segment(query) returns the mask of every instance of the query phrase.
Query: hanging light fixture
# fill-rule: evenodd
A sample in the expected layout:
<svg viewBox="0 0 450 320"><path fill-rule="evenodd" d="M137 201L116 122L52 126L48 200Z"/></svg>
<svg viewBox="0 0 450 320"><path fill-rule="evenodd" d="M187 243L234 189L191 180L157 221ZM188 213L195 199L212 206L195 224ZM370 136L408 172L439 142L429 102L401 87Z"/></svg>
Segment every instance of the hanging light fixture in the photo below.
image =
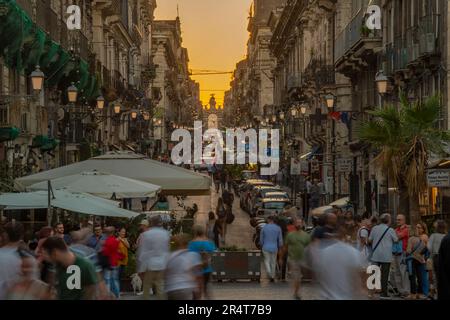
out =
<svg viewBox="0 0 450 320"><path fill-rule="evenodd" d="M115 114L119 114L121 112L121 108L120 103L119 105L118 103L114 105L114 112Z"/></svg>
<svg viewBox="0 0 450 320"><path fill-rule="evenodd" d="M381 95L383 95L387 93L387 91L389 80L384 74L383 70L380 70L377 74L375 80L377 87L378 93Z"/></svg>
<svg viewBox="0 0 450 320"><path fill-rule="evenodd" d="M103 109L105 104L105 100L103 96L99 96L97 99L97 107L100 111L101 110Z"/></svg>
<svg viewBox="0 0 450 320"><path fill-rule="evenodd" d="M272 117L272 121L275 122L276 122L277 118L276 115L273 115Z"/></svg>
<svg viewBox="0 0 450 320"><path fill-rule="evenodd" d="M297 117L298 111L297 107L295 106L294 105L291 109L291 113L292 117L295 117L293 118Z"/></svg>
<svg viewBox="0 0 450 320"><path fill-rule="evenodd" d="M304 115L306 114L307 109L306 105L303 104L300 109L301 110L301 114Z"/></svg>
<svg viewBox="0 0 450 320"><path fill-rule="evenodd" d="M78 94L78 90L76 86L72 82L71 86L69 86L67 90L68 98L69 102L71 103L75 103L77 100Z"/></svg>
<svg viewBox="0 0 450 320"><path fill-rule="evenodd" d="M282 110L279 114L279 116L280 120L284 120L285 116L284 112Z"/></svg>
<svg viewBox="0 0 450 320"><path fill-rule="evenodd" d="M143 114L144 121L145 120L146 121L150 120L150 114L146 112Z"/></svg>
<svg viewBox="0 0 450 320"><path fill-rule="evenodd" d="M131 113L131 117L132 119L136 119L137 117L137 112L136 111L132 111Z"/></svg>
<svg viewBox="0 0 450 320"><path fill-rule="evenodd" d="M37 64L35 71L32 72L30 76L31 77L33 90L38 91L42 90L43 86L44 79L45 77L44 73L40 70L40 66L38 65Z"/></svg>
<svg viewBox="0 0 450 320"><path fill-rule="evenodd" d="M335 100L335 96L331 94L329 94L325 96L326 103L328 108L330 109L334 108Z"/></svg>

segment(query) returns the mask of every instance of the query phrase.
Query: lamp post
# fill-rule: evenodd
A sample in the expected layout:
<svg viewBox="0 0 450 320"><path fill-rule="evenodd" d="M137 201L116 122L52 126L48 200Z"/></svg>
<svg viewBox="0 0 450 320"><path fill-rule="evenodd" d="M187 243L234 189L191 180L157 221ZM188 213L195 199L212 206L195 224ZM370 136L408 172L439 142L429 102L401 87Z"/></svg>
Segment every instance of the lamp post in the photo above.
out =
<svg viewBox="0 0 450 320"><path fill-rule="evenodd" d="M76 103L78 96L78 90L76 86L72 82L71 86L69 86L67 90L68 100L71 103Z"/></svg>
<svg viewBox="0 0 450 320"><path fill-rule="evenodd" d="M331 134L332 134L331 140L332 139L331 147L332 159L332 165L333 185L333 200L336 200L336 151L335 153L336 147L336 129L335 120L334 122L332 118L331 120L332 130ZM334 112L334 110L336 98L333 94L326 94L325 99L327 107L330 111L330 112Z"/></svg>
<svg viewBox="0 0 450 320"><path fill-rule="evenodd" d="M97 107L100 111L101 110L103 109L105 104L105 100L103 96L99 96L97 99Z"/></svg>
<svg viewBox="0 0 450 320"><path fill-rule="evenodd" d="M375 81L375 82L377 86L377 90L380 96L380 106L382 107L384 104L383 97L387 94L388 90L389 78L384 74L383 70L381 70L376 74ZM389 177L389 170L386 174L386 201L387 211L391 210L390 209L390 204ZM376 205L379 206L379 204Z"/></svg>

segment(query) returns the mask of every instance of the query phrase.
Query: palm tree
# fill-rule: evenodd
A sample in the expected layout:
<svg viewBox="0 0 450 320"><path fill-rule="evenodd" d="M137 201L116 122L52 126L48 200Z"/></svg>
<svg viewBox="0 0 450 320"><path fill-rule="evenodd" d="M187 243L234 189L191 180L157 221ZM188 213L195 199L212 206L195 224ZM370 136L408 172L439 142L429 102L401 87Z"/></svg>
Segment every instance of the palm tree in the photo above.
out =
<svg viewBox="0 0 450 320"><path fill-rule="evenodd" d="M405 213L409 206L409 217L410 223L415 223L420 220L419 203L419 194L427 189L426 171L431 153L443 156L447 155L445 150L446 143L450 141L450 132L440 130L438 123L440 115L440 101L438 96L431 97L422 102L409 102L405 95L401 93L399 107L392 105L385 106L371 112L373 118L359 127L359 138L369 144L378 152L374 162L389 176L393 178L395 185L399 188L401 200L407 200L408 206L401 205L400 211Z"/></svg>

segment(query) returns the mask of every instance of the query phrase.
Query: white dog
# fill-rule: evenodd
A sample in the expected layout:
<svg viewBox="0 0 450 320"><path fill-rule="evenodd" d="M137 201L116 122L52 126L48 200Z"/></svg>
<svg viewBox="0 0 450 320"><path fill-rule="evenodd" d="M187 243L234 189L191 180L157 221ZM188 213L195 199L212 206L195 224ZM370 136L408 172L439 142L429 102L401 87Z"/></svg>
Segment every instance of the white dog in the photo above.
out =
<svg viewBox="0 0 450 320"><path fill-rule="evenodd" d="M138 274L136 273L135 273L131 275L131 283L135 295L142 295L143 293L142 287L143 285L142 280Z"/></svg>

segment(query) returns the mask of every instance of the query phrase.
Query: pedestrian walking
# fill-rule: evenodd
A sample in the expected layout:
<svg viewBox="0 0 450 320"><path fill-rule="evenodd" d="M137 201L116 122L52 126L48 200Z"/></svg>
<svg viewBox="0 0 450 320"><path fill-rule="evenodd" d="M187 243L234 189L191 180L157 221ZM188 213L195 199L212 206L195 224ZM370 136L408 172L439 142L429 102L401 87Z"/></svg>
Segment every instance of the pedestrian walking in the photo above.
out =
<svg viewBox="0 0 450 320"><path fill-rule="evenodd" d="M218 193L219 193L220 187L220 173L219 171L215 171L213 174L213 180L215 188L215 192Z"/></svg>
<svg viewBox="0 0 450 320"><path fill-rule="evenodd" d="M447 223L443 220L437 220L434 224L434 233L431 234L427 246L430 253L430 257L432 264L432 273L433 293L429 295L435 299L437 298L438 278L439 251L442 241L447 233Z"/></svg>
<svg viewBox="0 0 450 320"><path fill-rule="evenodd" d="M370 232L372 227L371 222L369 219L363 219L359 224L359 226L356 237L356 247L359 252L360 252L364 262L367 267L369 263L369 259L371 252L371 246L369 242L369 238Z"/></svg>
<svg viewBox="0 0 450 320"><path fill-rule="evenodd" d="M407 253L408 255L407 260L407 264L410 280L410 293L411 291L410 299L423 299L428 298L429 292L428 274L426 268L426 263L428 252L427 246L428 242L427 230L426 226L423 222L419 222L415 227L415 232L410 237L408 241Z"/></svg>
<svg viewBox="0 0 450 320"><path fill-rule="evenodd" d="M18 222L8 222L1 233L3 245L0 249L0 300L6 299L8 292L15 283L21 279L21 271L22 261L18 253L24 234L24 228L22 224Z"/></svg>
<svg viewBox="0 0 450 320"><path fill-rule="evenodd" d="M228 182L228 176L226 172L225 171L221 171L220 178L220 183L222 190L223 193L224 191L225 189L226 191L226 186Z"/></svg>
<svg viewBox="0 0 450 320"><path fill-rule="evenodd" d="M32 253L30 251L18 249L18 254L21 259L20 280L14 283L8 291L6 295L6 300L51 300L55 298L54 292L53 292L48 284L38 279L37 274L38 268L38 264Z"/></svg>
<svg viewBox="0 0 450 320"><path fill-rule="evenodd" d="M105 282L108 289L119 299L120 293L119 267L118 261L123 258L119 251L119 241L115 235L115 227L110 226L105 229L106 239L102 249L101 254L108 259L108 265L103 271Z"/></svg>
<svg viewBox="0 0 450 320"><path fill-rule="evenodd" d="M320 188L318 184L318 180L316 179L315 178L312 185L311 185L309 193L310 193L310 210L312 210L318 207L319 207L320 203L321 196L321 192Z"/></svg>
<svg viewBox="0 0 450 320"><path fill-rule="evenodd" d="M45 282L49 280L48 278L49 274L49 268L52 266L47 262L45 261L42 250L42 245L47 238L55 235L54 234L53 227L52 229L49 225L45 227L42 227L38 234L38 238L39 238L36 249L35 248L34 254L35 254L40 272L40 279Z"/></svg>
<svg viewBox="0 0 450 320"><path fill-rule="evenodd" d="M137 258L138 256L138 272L143 279L144 300L149 300L149 292L151 288L155 287L157 298L161 301L164 297L164 271L166 267L167 258L169 254L169 247L170 237L169 232L162 228L162 220L159 215L151 217L150 229L141 234L139 244Z"/></svg>
<svg viewBox="0 0 450 320"><path fill-rule="evenodd" d="M169 256L165 273L165 288L168 300L194 300L194 295L199 293L203 282L202 269L202 261L199 253L188 250L189 237L185 234L180 234L173 237L173 242L176 250Z"/></svg>
<svg viewBox="0 0 450 320"><path fill-rule="evenodd" d="M406 254L409 238L409 227L406 223L406 217L402 214L398 214L396 219L397 223L397 226L395 230L398 238L398 242L394 244L393 252L392 273L392 282L394 289L394 293L403 297L409 296L410 290L410 283L407 270L407 267L405 263Z"/></svg>
<svg viewBox="0 0 450 320"><path fill-rule="evenodd" d="M96 250L86 245L92 233L89 228L83 228L79 230L71 232L72 245L69 246L69 250L79 257L83 258L89 261L94 267L95 271L97 275L97 286L96 290L95 299L102 300L110 300L114 298L114 296L107 287L103 275L103 269L99 262L98 253Z"/></svg>
<svg viewBox="0 0 450 320"><path fill-rule="evenodd" d="M346 237L344 227L339 227L331 238L320 240L329 243L325 246L321 246L313 245L314 251L312 252L313 258L312 269L318 281L320 298L327 300L357 300L364 299L364 292L361 280L363 278L364 262L359 251L344 241Z"/></svg>
<svg viewBox="0 0 450 320"><path fill-rule="evenodd" d="M97 276L93 264L88 260L78 256L69 250L65 242L60 237L50 237L43 243L42 247L49 262L55 265L56 277L56 287L58 294L58 298L61 300L93 300L96 295ZM74 266L76 266L82 276L80 278L79 286L73 287L67 285L69 279L72 275Z"/></svg>
<svg viewBox="0 0 450 320"><path fill-rule="evenodd" d="M221 230L220 239L222 244L224 244L226 240L227 222L227 216L228 212L225 206L224 202L222 198L219 198L218 201L216 208L216 214L221 224Z"/></svg>
<svg viewBox="0 0 450 320"><path fill-rule="evenodd" d="M106 240L106 236L104 235L103 234L102 226L98 224L94 226L94 234L88 239L87 246L88 246L94 249L98 252L102 249L104 241Z"/></svg>
<svg viewBox="0 0 450 320"><path fill-rule="evenodd" d="M282 231L280 227L274 223L274 217L270 216L267 219L267 224L262 228L260 236L260 244L263 252L265 267L271 283L275 281L276 268L278 251L282 248L283 244L283 240Z"/></svg>
<svg viewBox="0 0 450 320"><path fill-rule="evenodd" d="M70 245L71 243L71 239L69 235L64 233L65 232L65 228L63 223L59 222L54 225L54 236L58 237L64 240L67 245Z"/></svg>
<svg viewBox="0 0 450 320"><path fill-rule="evenodd" d="M380 298L384 299L389 297L388 294L388 286L390 267L393 260L393 243L399 241L396 232L390 227L391 221L391 215L386 213L380 217L381 224L373 227L369 236L369 242L372 246L371 261L381 268L381 293Z"/></svg>
<svg viewBox="0 0 450 320"><path fill-rule="evenodd" d="M201 299L202 297L206 299L210 298L208 287L210 276L213 271L211 264L211 256L212 252L216 251L216 247L213 242L209 240L206 236L205 227L197 225L193 227L194 239L189 243L188 248L191 251L200 254L202 263L202 267L201 276L202 278L200 290L196 295L196 299Z"/></svg>
<svg viewBox="0 0 450 320"><path fill-rule="evenodd" d="M293 279L294 294L293 295L295 300L301 300L300 287L302 276L301 270L304 257L304 253L305 249L311 241L310 235L303 230L303 219L296 219L294 223L296 230L287 234L285 243L286 245L288 256L288 264L291 275Z"/></svg>
<svg viewBox="0 0 450 320"><path fill-rule="evenodd" d="M207 229L207 234L208 238L212 241L215 241L215 234L214 230L216 222L216 217L213 211L210 211L208 214L208 219L207 226L206 231Z"/></svg>
<svg viewBox="0 0 450 320"><path fill-rule="evenodd" d="M438 264L437 268L438 276L438 300L450 300L450 232L442 240L440 248L438 254Z"/></svg>
<svg viewBox="0 0 450 320"><path fill-rule="evenodd" d="M126 269L128 264L128 252L130 248L130 244L127 238L127 234L126 230L124 227L120 228L119 233L117 239L119 242L118 251L121 256L122 257L118 260L119 272L119 281L124 278Z"/></svg>

